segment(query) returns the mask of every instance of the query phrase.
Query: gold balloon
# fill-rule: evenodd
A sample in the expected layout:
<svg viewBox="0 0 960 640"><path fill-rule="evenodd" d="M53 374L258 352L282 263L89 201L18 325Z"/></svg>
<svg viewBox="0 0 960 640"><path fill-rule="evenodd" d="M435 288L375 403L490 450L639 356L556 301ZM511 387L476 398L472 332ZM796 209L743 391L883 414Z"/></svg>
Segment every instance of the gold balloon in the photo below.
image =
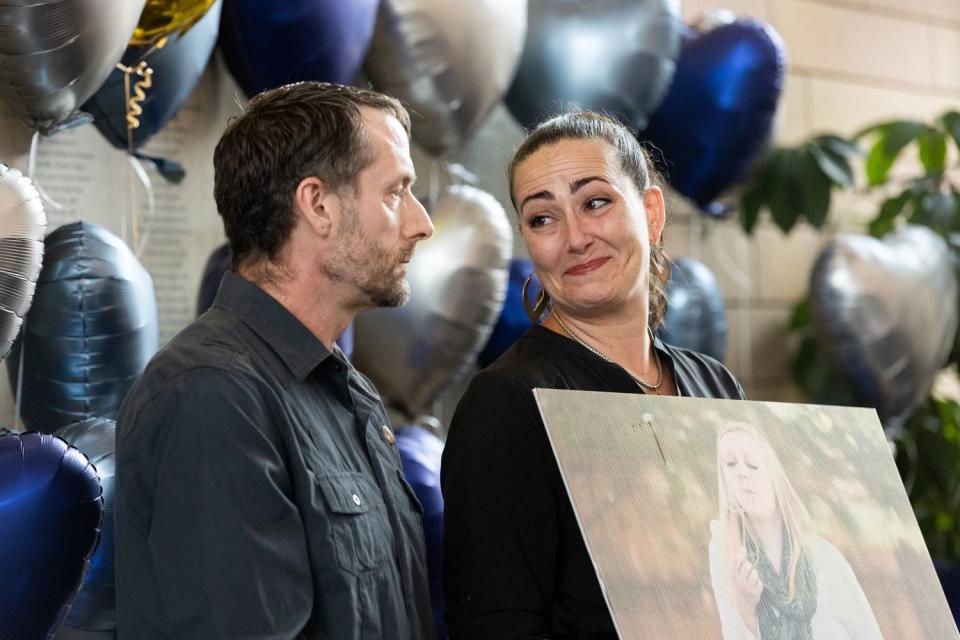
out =
<svg viewBox="0 0 960 640"><path fill-rule="evenodd" d="M148 46L156 44L160 39L188 30L192 26L203 16L216 0L147 0L137 26L129 44L136 46Z"/></svg>

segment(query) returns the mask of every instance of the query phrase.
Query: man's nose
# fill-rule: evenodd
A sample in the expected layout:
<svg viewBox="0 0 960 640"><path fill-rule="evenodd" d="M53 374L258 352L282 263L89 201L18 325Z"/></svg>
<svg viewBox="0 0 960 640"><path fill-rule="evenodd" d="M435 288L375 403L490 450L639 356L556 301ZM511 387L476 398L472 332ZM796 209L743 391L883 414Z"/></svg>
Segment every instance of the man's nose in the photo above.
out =
<svg viewBox="0 0 960 640"><path fill-rule="evenodd" d="M420 201L411 193L408 200L405 213L407 219L405 222L407 229L406 236L416 241L425 240L433 235L434 229L432 222L424 207Z"/></svg>

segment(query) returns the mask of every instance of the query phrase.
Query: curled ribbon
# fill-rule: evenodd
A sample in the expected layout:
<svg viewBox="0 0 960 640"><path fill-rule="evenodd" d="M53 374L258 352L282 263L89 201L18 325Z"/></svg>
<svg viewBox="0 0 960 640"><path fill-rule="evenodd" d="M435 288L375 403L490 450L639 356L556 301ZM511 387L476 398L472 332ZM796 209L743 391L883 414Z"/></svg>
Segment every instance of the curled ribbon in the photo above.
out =
<svg viewBox="0 0 960 640"><path fill-rule="evenodd" d="M126 110L126 118L128 134L128 145L132 150L132 130L140 126L139 116L144 112L141 104L146 98L146 90L152 87L152 77L153 71L144 60L133 66L126 66L118 63L117 67L124 73ZM135 74L139 79L131 85L131 78Z"/></svg>

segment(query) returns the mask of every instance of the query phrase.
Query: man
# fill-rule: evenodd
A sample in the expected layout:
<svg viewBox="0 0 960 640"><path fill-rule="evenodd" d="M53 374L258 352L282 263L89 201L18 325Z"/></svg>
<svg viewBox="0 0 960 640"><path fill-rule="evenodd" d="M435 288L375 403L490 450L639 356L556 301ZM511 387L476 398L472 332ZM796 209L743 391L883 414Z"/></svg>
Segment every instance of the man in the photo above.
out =
<svg viewBox="0 0 960 640"><path fill-rule="evenodd" d="M410 294L404 275L416 243L433 234L429 217L410 191L415 175L409 152L409 116L396 100L370 91L319 83L300 83L259 94L223 134L214 155L216 201L233 254L233 271L225 275L213 307L175 337L152 361L121 407L117 429L116 545L119 636L124 639L276 639L433 638L419 505L402 475L398 454L380 398L368 380L353 369L333 342L360 310L404 304Z"/></svg>

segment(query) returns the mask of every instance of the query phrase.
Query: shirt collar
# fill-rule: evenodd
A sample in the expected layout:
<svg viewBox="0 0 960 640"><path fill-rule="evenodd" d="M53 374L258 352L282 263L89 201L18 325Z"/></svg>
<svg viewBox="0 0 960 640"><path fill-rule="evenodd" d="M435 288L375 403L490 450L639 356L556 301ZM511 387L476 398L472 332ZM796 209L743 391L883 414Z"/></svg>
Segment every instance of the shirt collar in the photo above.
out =
<svg viewBox="0 0 960 640"><path fill-rule="evenodd" d="M255 284L232 272L224 273L214 304L233 313L271 347L298 380L303 380L321 363L333 355L313 333L282 304ZM345 360L337 346L333 347L341 360Z"/></svg>

